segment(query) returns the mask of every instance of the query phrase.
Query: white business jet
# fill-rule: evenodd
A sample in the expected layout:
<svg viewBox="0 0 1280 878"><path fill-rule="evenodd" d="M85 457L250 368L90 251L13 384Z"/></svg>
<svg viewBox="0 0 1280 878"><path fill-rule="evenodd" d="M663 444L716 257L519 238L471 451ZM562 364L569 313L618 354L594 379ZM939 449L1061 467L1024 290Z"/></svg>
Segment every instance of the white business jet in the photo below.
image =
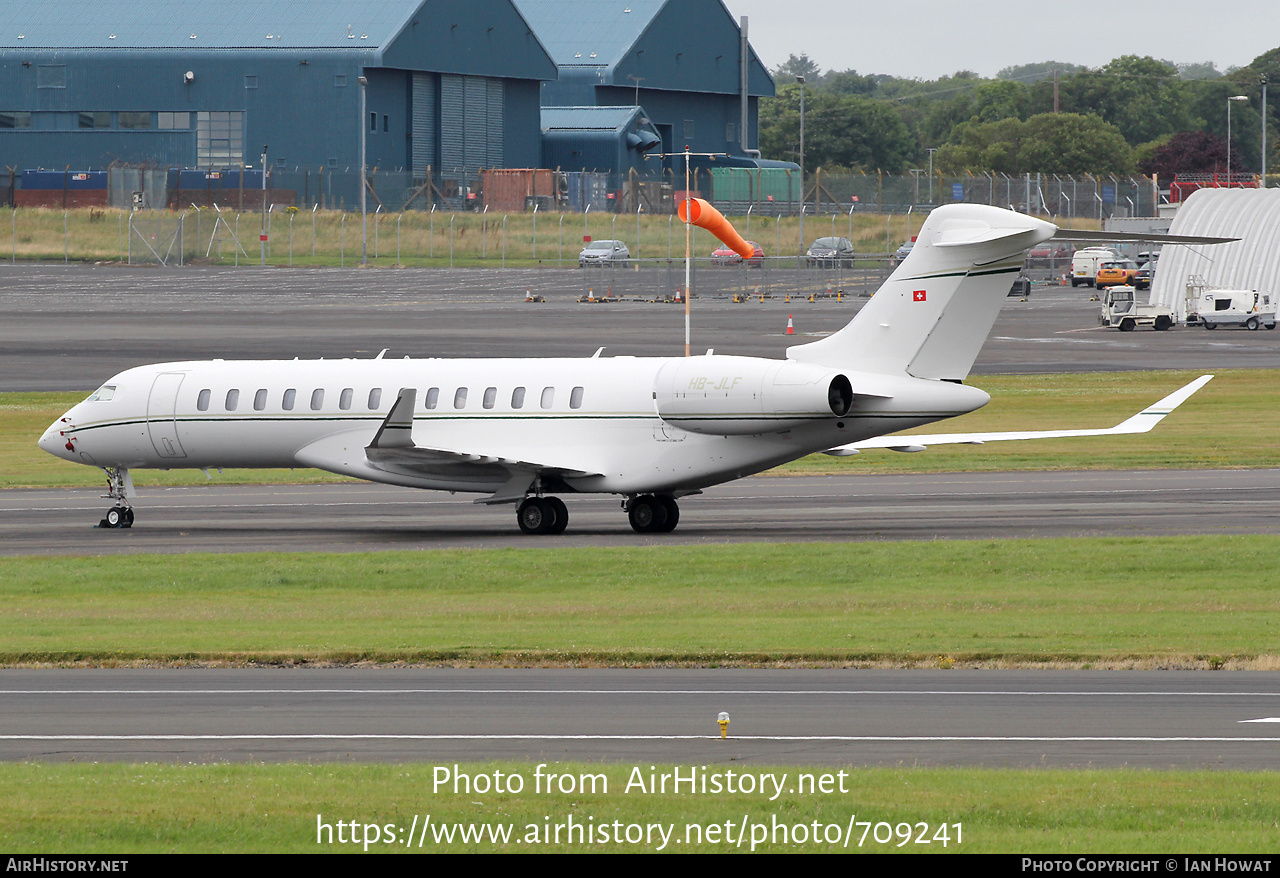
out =
<svg viewBox="0 0 1280 878"><path fill-rule="evenodd" d="M483 494L478 504L517 504L517 523L526 534L562 533L569 519L562 495L620 494L632 528L641 533L671 532L679 520L677 499L818 451L843 456L869 447L916 451L933 444L1146 432L1211 378L1204 376L1112 429L893 437L889 434L971 412L989 402L989 394L963 383L1029 250L1059 231L1051 223L997 208L960 203L933 210L909 255L847 326L827 339L788 348L786 360L714 355L677 358L435 359L301 360L176 362L132 368L115 376L57 420L38 443L59 458L105 469L113 506L101 523L107 527L128 527L134 522L132 468L312 467L385 484Z"/></svg>

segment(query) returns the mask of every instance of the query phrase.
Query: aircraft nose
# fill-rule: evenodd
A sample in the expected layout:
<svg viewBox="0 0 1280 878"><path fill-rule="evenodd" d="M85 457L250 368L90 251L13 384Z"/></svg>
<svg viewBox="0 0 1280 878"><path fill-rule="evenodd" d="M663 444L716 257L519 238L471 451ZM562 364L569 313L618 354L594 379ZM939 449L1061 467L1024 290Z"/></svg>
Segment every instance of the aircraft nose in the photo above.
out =
<svg viewBox="0 0 1280 878"><path fill-rule="evenodd" d="M66 459L72 459L72 451L67 448L68 440L61 433L65 425L62 420L54 422L44 433L38 441L39 447L50 454Z"/></svg>

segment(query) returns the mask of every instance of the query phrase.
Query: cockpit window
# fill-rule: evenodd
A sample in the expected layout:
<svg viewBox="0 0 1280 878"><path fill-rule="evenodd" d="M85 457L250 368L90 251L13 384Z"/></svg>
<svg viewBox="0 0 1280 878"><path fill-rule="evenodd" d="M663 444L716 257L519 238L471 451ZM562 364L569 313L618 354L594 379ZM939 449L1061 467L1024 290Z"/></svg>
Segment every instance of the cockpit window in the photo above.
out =
<svg viewBox="0 0 1280 878"><path fill-rule="evenodd" d="M115 385L103 385L86 399L87 402L102 401L111 401L117 388Z"/></svg>

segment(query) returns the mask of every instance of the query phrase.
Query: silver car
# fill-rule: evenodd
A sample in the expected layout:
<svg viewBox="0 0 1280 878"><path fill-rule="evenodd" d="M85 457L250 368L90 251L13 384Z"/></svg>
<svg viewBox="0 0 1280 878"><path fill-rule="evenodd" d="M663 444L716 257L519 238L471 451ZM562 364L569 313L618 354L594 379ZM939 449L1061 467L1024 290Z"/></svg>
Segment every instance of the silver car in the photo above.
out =
<svg viewBox="0 0 1280 878"><path fill-rule="evenodd" d="M622 241L612 240L601 240L588 243L581 251L579 257L579 267L600 266L628 267L630 255L628 248Z"/></svg>

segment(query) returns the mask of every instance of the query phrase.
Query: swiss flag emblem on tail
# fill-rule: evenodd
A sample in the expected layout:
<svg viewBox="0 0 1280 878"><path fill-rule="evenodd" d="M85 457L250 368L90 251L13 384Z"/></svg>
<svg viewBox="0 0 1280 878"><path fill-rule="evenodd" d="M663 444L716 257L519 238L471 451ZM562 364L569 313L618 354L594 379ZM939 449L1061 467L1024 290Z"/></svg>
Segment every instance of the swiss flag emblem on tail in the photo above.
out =
<svg viewBox="0 0 1280 878"><path fill-rule="evenodd" d="M913 291L913 302L926 302L926 291L923 290Z"/></svg>

